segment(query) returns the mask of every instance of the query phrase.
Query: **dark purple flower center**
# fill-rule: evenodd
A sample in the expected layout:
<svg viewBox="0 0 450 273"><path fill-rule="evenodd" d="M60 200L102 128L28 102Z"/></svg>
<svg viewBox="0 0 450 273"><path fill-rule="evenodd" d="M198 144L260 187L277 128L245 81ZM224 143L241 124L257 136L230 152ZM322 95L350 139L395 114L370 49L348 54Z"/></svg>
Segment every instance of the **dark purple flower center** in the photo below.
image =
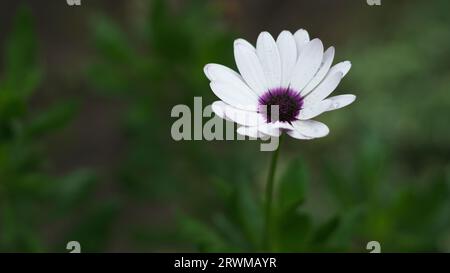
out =
<svg viewBox="0 0 450 273"><path fill-rule="evenodd" d="M303 104L303 97L297 92L289 88L283 88L281 87L279 88L270 89L259 98L259 107L258 111L263 115L268 122L274 122L278 121L285 122L292 122L296 120L299 113L302 108ZM277 116L276 109L271 106L278 106L279 111Z"/></svg>

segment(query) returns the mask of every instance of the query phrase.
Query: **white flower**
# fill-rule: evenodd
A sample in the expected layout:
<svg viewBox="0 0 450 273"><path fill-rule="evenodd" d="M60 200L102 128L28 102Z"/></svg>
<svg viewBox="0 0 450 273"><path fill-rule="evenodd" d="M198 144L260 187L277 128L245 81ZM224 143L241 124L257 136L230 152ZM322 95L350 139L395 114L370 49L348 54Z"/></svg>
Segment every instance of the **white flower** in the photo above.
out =
<svg viewBox="0 0 450 273"><path fill-rule="evenodd" d="M356 97L350 94L331 97L327 98L335 89L351 67L351 62L345 61L332 66L335 50L332 46L325 51L321 40L317 39L310 40L308 32L300 28L294 35L288 31L281 32L276 41L268 32L263 32L258 36L256 48L242 38L234 41L234 56L240 74L225 66L218 64L207 64L204 69L205 74L211 82L210 86L214 93L220 100L213 103L212 108L215 113L222 118L235 122L241 126L236 130L239 134L254 137L272 136L279 137L283 131L296 139L312 139L326 136L330 131L325 124L311 119L325 112L342 108L352 103ZM272 105L277 105L279 110L278 115L272 118L270 109Z"/></svg>

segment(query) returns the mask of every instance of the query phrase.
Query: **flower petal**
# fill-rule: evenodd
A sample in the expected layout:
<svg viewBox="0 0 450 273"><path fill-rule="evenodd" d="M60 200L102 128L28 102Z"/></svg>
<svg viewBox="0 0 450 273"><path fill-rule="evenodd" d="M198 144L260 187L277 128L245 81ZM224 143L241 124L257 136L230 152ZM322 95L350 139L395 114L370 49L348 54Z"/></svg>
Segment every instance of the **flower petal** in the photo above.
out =
<svg viewBox="0 0 450 273"><path fill-rule="evenodd" d="M301 110L298 119L303 120L308 120L317 116L329 110L332 104L332 100L324 100L317 103L315 104L305 108Z"/></svg>
<svg viewBox="0 0 450 273"><path fill-rule="evenodd" d="M255 49L251 44L246 41L242 39L237 39L234 43L234 53L236 64L238 68L240 73L248 85L258 96L264 93L267 89L267 82L265 78L263 70Z"/></svg>
<svg viewBox="0 0 450 273"><path fill-rule="evenodd" d="M225 109L230 105L228 105L222 101L216 101L212 103L211 108L212 106L212 111L218 116L223 119L226 119L225 114Z"/></svg>
<svg viewBox="0 0 450 273"><path fill-rule="evenodd" d="M277 126L271 123L264 123L259 125L255 127L262 133L266 135L277 137L279 137L281 134L282 130Z"/></svg>
<svg viewBox="0 0 450 273"><path fill-rule="evenodd" d="M231 83L217 82L211 82L210 86L215 95L220 99L226 103L240 109L246 110L250 110L257 111L258 100L257 96L253 93L242 87L243 86L235 83L235 82Z"/></svg>
<svg viewBox="0 0 450 273"><path fill-rule="evenodd" d="M292 125L288 122L283 122L277 121L273 123L271 123L271 125L272 127L277 128L289 130L292 130Z"/></svg>
<svg viewBox="0 0 450 273"><path fill-rule="evenodd" d="M278 88L281 84L281 63L280 56L277 45L273 37L267 32L262 32L259 36L257 40L257 44L256 49L263 71L266 77L268 88Z"/></svg>
<svg viewBox="0 0 450 273"><path fill-rule="evenodd" d="M305 140L309 140L314 138L312 137L306 136L295 130L289 130L291 131L287 131L287 134L292 137L298 139Z"/></svg>
<svg viewBox="0 0 450 273"><path fill-rule="evenodd" d="M300 54L305 45L310 41L310 37L307 31L303 29L300 29L295 32L294 37L296 42L297 48L297 56L300 56Z"/></svg>
<svg viewBox="0 0 450 273"><path fill-rule="evenodd" d="M312 120L307 120L303 121L299 120L300 121L294 121L292 124L293 128L300 134L308 137L317 138L326 136L329 132L329 128L324 124L320 122Z"/></svg>
<svg viewBox="0 0 450 273"><path fill-rule="evenodd" d="M250 127L242 126L237 129L237 133L244 136L248 136L252 138L263 138L267 136L265 135L259 131L257 127Z"/></svg>
<svg viewBox="0 0 450 273"><path fill-rule="evenodd" d="M290 86L295 90L300 92L311 80L318 70L322 61L323 55L323 46L322 42L318 39L314 39L307 44L301 52L294 68L290 82Z"/></svg>
<svg viewBox="0 0 450 273"><path fill-rule="evenodd" d="M328 73L328 74L332 74L336 72L341 72L343 75L344 78L349 71L352 65L350 61L345 61L337 64L332 67L331 68Z"/></svg>
<svg viewBox="0 0 450 273"><path fill-rule="evenodd" d="M315 104L319 102L324 99L334 91L339 84L343 76L342 72L336 72L333 74L329 74L319 86L310 93L304 98L304 106L305 108Z"/></svg>
<svg viewBox="0 0 450 273"><path fill-rule="evenodd" d="M282 31L278 37L276 42L277 44L281 60L281 65L282 67L281 72L282 76L281 87L288 87L291 74L296 62L297 58L297 48L295 40L293 34L288 31Z"/></svg>
<svg viewBox="0 0 450 273"><path fill-rule="evenodd" d="M301 95L304 96L310 92L322 81L329 71L334 58L335 52L335 51L334 47L330 47L325 51L321 65L317 73L303 90L301 90Z"/></svg>
<svg viewBox="0 0 450 273"><path fill-rule="evenodd" d="M207 77L210 81L225 82L225 83L234 82L236 81L245 85L245 83L240 75L235 71L223 65L211 63L204 66L204 72Z"/></svg>
<svg viewBox="0 0 450 273"><path fill-rule="evenodd" d="M261 124L265 123L265 121L261 114L257 113L258 112L247 111L239 109L230 106L225 108L225 115L228 119L237 123L238 124L246 126L257 126Z"/></svg>
<svg viewBox="0 0 450 273"><path fill-rule="evenodd" d="M257 100L257 96L245 83L242 78L238 73L231 69L225 66L218 64L207 64L204 68L204 73L210 80L214 82L218 82L233 86L235 87L235 91L232 93L240 92L249 97L253 98L252 101Z"/></svg>
<svg viewBox="0 0 450 273"><path fill-rule="evenodd" d="M331 103L326 111L330 111L342 108L347 106L355 101L356 97L355 95L349 94L344 94L346 95L341 95L330 97L325 100L321 101L323 102L328 101Z"/></svg>

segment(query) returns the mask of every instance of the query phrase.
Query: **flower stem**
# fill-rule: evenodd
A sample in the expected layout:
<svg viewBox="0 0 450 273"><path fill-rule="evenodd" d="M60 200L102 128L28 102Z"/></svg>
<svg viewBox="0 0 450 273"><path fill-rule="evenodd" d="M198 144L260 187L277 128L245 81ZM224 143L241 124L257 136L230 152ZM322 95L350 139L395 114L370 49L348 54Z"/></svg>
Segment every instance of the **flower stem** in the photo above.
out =
<svg viewBox="0 0 450 273"><path fill-rule="evenodd" d="M265 196L265 224L263 236L263 249L266 251L270 251L272 242L271 243L272 231L272 209L274 185L274 179L278 158L281 142L282 144L282 136L280 136L279 141L279 145L277 149L273 152L268 176L267 179L266 189Z"/></svg>

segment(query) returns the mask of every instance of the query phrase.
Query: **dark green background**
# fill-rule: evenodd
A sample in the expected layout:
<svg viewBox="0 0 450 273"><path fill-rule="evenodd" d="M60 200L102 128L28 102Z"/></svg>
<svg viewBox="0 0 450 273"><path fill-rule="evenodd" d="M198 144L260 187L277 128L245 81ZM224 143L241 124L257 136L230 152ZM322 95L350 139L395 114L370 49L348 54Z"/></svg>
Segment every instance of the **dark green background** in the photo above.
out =
<svg viewBox="0 0 450 273"><path fill-rule="evenodd" d="M258 34L265 29L276 35L283 30L307 29L313 37L320 37L326 46L336 46L336 61L351 60L354 67L334 94L354 93L358 101L345 109L323 115L318 119L330 125L331 133L325 138L305 142L287 138L282 149L277 175L276 222L272 251L325 251L366 252L367 241L380 241L383 252L450 252L450 29L450 1L381 0L382 6L368 6L365 0L328 1L223 0L203 1L82 0L81 7L70 7L63 1L1 1L0 17L0 252L66 252L67 241L80 241L83 252L261 251L262 196L270 155L259 151L259 143L254 141L173 141L169 133L175 119L170 117L172 106L179 104L193 105L193 96L202 96L205 105L216 100L203 73L203 66L211 61L234 67L232 51L233 40L240 37L255 43Z"/></svg>

